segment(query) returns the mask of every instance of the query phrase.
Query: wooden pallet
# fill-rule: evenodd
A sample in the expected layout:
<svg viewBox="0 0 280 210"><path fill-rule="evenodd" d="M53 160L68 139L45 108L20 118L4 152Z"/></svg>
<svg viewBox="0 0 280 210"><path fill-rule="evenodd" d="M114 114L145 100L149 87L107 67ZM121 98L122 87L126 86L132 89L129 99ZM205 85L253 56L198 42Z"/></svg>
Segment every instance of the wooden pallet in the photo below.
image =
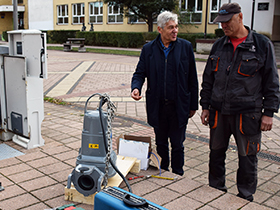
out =
<svg viewBox="0 0 280 210"><path fill-rule="evenodd" d="M140 171L140 167L139 160L133 157L127 157L119 156L118 154L116 164L120 172L125 176L132 170L134 172ZM71 184L71 188L69 190L66 186L65 189L65 200L81 203L89 204L93 205L94 203L94 198L95 194L93 194L87 197L77 191L73 185L74 184ZM108 183L107 186L114 186L118 187L121 183L123 181L121 177L117 174L111 178L108 179Z"/></svg>

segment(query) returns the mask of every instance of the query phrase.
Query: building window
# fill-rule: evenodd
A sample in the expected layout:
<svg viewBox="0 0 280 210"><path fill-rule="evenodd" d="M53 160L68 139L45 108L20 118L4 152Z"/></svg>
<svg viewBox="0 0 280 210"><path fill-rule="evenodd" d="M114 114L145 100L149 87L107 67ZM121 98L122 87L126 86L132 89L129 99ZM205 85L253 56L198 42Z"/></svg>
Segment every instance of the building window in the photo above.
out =
<svg viewBox="0 0 280 210"><path fill-rule="evenodd" d="M135 24L136 23L142 23L140 24L146 23L144 19L142 18L140 18L134 15L134 12L130 11L130 15L132 15L129 19L129 23ZM136 9L135 7L134 9Z"/></svg>
<svg viewBox="0 0 280 210"><path fill-rule="evenodd" d="M201 23L202 21L202 6L203 0L180 0L179 4L181 9L182 14L186 13L184 14L186 15L189 22L196 23Z"/></svg>
<svg viewBox="0 0 280 210"><path fill-rule="evenodd" d="M117 6L108 6L108 22L111 23L122 23L123 21L123 15L121 13L121 8Z"/></svg>
<svg viewBox="0 0 280 210"><path fill-rule="evenodd" d="M85 15L84 10L84 4L74 4L72 5L73 17L73 24L80 24L84 23L85 16L84 13Z"/></svg>
<svg viewBox="0 0 280 210"><path fill-rule="evenodd" d="M89 5L89 13L90 23L102 23L103 21L103 2L91 2Z"/></svg>
<svg viewBox="0 0 280 210"><path fill-rule="evenodd" d="M211 1L210 10L210 15L209 19L210 18L209 22L213 23L213 20L217 17L219 9L221 4L221 0L213 0Z"/></svg>
<svg viewBox="0 0 280 210"><path fill-rule="evenodd" d="M129 18L129 23L134 23L132 24L138 23L145 24L146 23L144 19L140 18L136 17L138 16L134 16Z"/></svg>
<svg viewBox="0 0 280 210"><path fill-rule="evenodd" d="M23 4L23 0L18 0L18 4Z"/></svg>
<svg viewBox="0 0 280 210"><path fill-rule="evenodd" d="M68 24L68 5L58 5L57 8L57 24Z"/></svg>

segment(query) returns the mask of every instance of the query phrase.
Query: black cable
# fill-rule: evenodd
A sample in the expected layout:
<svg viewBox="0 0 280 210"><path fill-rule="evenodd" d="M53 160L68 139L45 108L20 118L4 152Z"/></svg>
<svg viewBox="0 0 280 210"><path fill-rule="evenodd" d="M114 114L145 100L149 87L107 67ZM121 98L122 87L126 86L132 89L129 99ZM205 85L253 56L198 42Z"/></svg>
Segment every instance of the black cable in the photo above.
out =
<svg viewBox="0 0 280 210"><path fill-rule="evenodd" d="M102 95L100 100L99 107L99 114L101 125L102 130L103 138L104 141L106 154L108 153L108 142L107 142L104 128L102 114L101 108L105 102L105 100L103 103L104 98ZM109 162L110 161L111 164L114 169L121 177L125 183L127 187L128 188L130 193L132 193L132 190L127 180L124 176L119 170L115 164L112 160L110 156Z"/></svg>

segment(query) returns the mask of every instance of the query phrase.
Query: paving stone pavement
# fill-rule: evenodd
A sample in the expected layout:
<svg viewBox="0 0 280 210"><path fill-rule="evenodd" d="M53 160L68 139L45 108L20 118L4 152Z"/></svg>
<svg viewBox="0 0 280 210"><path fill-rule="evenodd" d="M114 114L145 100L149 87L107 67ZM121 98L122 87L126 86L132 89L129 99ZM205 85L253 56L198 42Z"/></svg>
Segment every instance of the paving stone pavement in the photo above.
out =
<svg viewBox="0 0 280 210"><path fill-rule="evenodd" d="M152 147L155 147L153 129L146 124L145 98L138 102L133 101L130 97L130 81L138 61L138 57L99 54L93 53L82 53L55 51L48 50L48 78L44 82L44 91L46 96L58 98L69 103L69 105L60 105L44 102L45 118L42 124L42 135L45 141L45 145L37 148L27 150L15 144L11 141L2 142L24 153L23 155L7 159L0 160L0 181L6 190L0 192L0 210L33 210L49 209L71 203L64 200L64 189L68 176L75 166L76 159L81 143L81 136L83 125L84 104L88 97L95 93L108 93L117 107L117 114L113 122L113 131L114 149L116 148L115 141L120 134L126 134L152 137ZM171 210L207 209L240 209L245 210L280 209L280 139L279 134L280 116L276 115L274 119L274 126L272 130L263 134L262 147L259 159L258 174L258 188L254 198L254 202L249 202L236 196L237 192L236 185L236 170L238 166L238 159L235 144L233 139L227 152L226 169L226 184L228 188L228 194L212 188L207 185L209 147L208 149L209 129L200 123L200 109L195 116L189 122L187 130L187 137L184 143L185 149L185 163L184 168L185 174L174 181L153 178L147 179L138 179L129 181L134 194L138 195ZM145 171L141 171L139 175L159 174L158 170L151 166ZM205 62L197 62L198 75L200 83ZM93 98L88 108L96 108L98 98ZM76 203L76 205L85 209L93 209L92 205ZM166 171L162 171L162 176L174 177L176 175ZM123 182L120 187L127 189ZM137 175L129 173L128 177Z"/></svg>

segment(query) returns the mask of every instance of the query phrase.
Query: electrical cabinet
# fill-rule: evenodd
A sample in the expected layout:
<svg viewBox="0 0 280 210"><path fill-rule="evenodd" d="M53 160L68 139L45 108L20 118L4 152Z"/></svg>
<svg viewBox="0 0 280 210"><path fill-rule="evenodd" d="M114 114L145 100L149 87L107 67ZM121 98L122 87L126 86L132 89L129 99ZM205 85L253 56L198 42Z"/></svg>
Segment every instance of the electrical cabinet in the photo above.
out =
<svg viewBox="0 0 280 210"><path fill-rule="evenodd" d="M47 77L46 41L46 35L38 30L17 30L8 32L9 44L9 54L2 54L2 69L1 69L3 84L1 87L3 94L1 98L1 119L3 123L2 132L10 133L7 137L8 139L11 134L14 142L28 149L40 146L44 144L41 134L41 124L44 118L43 79ZM5 138L1 140L9 140Z"/></svg>
<svg viewBox="0 0 280 210"><path fill-rule="evenodd" d="M9 46L1 45L0 46L0 87L0 124L0 139L5 141L8 140L12 139L13 134L7 131L7 125L6 118L7 120L6 113L6 94L5 89L4 70L4 56L9 54Z"/></svg>

